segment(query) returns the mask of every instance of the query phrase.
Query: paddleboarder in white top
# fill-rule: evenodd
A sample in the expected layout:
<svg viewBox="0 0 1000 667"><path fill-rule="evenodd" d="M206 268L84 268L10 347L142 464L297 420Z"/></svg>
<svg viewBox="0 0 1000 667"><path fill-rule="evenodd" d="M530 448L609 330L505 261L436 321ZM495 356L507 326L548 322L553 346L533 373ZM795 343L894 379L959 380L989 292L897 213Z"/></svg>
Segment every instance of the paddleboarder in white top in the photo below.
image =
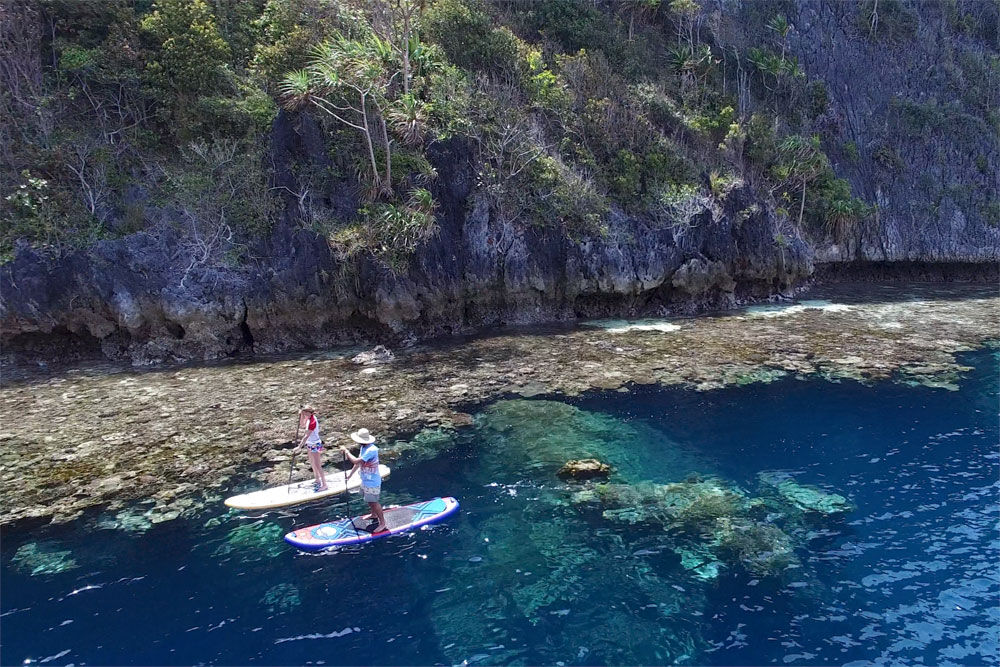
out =
<svg viewBox="0 0 1000 667"><path fill-rule="evenodd" d="M323 443L319 431L319 426L314 407L306 405L301 408L299 415L300 424L306 431L295 451L307 446L309 460L315 479L313 489L317 492L326 491L328 488L321 464L321 454L323 450Z"/></svg>
<svg viewBox="0 0 1000 667"><path fill-rule="evenodd" d="M375 439L367 429L362 428L355 432L351 433L352 440L361 445L359 456L355 456L349 452L347 448L342 446L341 449L347 459L354 465L344 482L360 469L361 489L364 501L368 503L373 515L377 520L377 525L369 532L376 533L388 530L380 503L381 477L379 469L378 447L374 446Z"/></svg>

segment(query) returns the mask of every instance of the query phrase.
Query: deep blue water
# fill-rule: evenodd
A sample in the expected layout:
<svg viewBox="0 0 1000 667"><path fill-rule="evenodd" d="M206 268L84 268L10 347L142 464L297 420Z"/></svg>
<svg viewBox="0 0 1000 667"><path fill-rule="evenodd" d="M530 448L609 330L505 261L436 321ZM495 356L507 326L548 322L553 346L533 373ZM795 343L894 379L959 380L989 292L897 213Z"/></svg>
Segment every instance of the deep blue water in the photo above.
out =
<svg viewBox="0 0 1000 667"><path fill-rule="evenodd" d="M978 352L965 358L974 367L955 392L883 382L875 385L792 379L704 393L678 389L639 388L584 397L570 406L521 400L485 416L436 455L404 455L384 488L387 503L451 494L461 499L462 511L444 525L335 553L303 555L279 539L290 528L343 515L344 500L254 517L227 512L219 502L195 518L163 523L141 533L102 529L96 514L65 527L3 533L0 660L4 664L265 664L654 664L997 664L1000 605L998 362L996 353ZM858 508L842 521L818 522L794 534L796 561L772 579L729 566L715 581L700 581L683 569L672 549L679 537L655 525L622 525L603 518L599 509L570 502L573 489L553 474L565 459L590 454L616 465L616 482L675 482L692 473L720 478L754 495L760 471L776 471L849 498ZM33 574L14 555L33 542L43 551L68 551L76 566L63 572Z"/></svg>

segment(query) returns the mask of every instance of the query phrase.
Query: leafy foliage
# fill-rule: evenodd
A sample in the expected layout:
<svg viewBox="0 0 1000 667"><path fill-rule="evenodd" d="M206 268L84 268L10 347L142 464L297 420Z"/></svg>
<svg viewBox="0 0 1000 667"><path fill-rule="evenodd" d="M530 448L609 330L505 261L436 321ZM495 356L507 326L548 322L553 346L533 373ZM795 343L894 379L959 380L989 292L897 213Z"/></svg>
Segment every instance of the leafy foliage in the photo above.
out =
<svg viewBox="0 0 1000 667"><path fill-rule="evenodd" d="M213 14L205 0L157 0L151 14L142 20L141 27L153 42L156 55L147 65L147 71L163 90L181 94L204 92L219 80L221 68L230 55L230 48L220 33Z"/></svg>
<svg viewBox="0 0 1000 667"><path fill-rule="evenodd" d="M750 43L723 50L714 21L701 0L628 0L613 4L555 0L519 4L484 0L113 0L100 3L44 0L46 61L42 89L0 96L19 130L3 135L14 177L1 195L8 219L0 251L9 254L17 237L48 247L82 245L103 236L125 234L167 220L205 257L245 255L278 215L278 191L304 226L317 228L343 253L368 252L394 270L406 269L406 257L433 236L437 174L428 157L431 144L457 135L472 154L479 192L490 202L491 213L514 228L551 228L575 238L600 235L612 209L682 228L708 202L726 199L738 184L749 182L773 198L801 226L839 238L849 235L870 212L835 175L815 132L830 100L822 82L808 82L788 46L796 28L782 3L764 5ZM314 116L322 144L316 164L295 166L292 185L272 188L265 148L278 109ZM963 102L975 115L944 105L931 109L900 101L895 110L907 132L922 132L944 123L983 124L994 105L989 94ZM907 9L896 0L879 0L879 39L907 34ZM963 2L947 14L952 29L979 34L966 17L978 10ZM963 76L989 83L996 77L986 61L959 62ZM331 209L331 178L345 192L360 184L348 211ZM129 187L144 192L140 202L123 195ZM205 254L203 246L209 238L225 239ZM14 94L38 103L19 107Z"/></svg>

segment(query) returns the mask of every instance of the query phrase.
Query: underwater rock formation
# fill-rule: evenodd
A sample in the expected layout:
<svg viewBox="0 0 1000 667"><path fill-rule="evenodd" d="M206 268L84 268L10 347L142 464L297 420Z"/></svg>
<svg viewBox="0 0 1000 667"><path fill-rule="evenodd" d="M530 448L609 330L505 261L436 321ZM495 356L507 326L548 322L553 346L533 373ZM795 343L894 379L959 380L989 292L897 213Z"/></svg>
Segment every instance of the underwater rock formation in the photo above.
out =
<svg viewBox="0 0 1000 667"><path fill-rule="evenodd" d="M611 472L611 466L596 459L587 459L573 460L569 461L561 467L557 473L560 477L569 479L582 480L588 480L596 478L605 478L609 476Z"/></svg>
<svg viewBox="0 0 1000 667"><path fill-rule="evenodd" d="M12 562L14 568L23 573L33 576L59 573L78 568L78 563L72 556L72 551L59 549L55 542L48 541L44 542L33 542L25 544L18 548L13 557Z"/></svg>
<svg viewBox="0 0 1000 667"><path fill-rule="evenodd" d="M272 613L285 613L301 605L301 601L299 591L295 585L288 583L280 583L270 588L260 600L260 604L265 607Z"/></svg>
<svg viewBox="0 0 1000 667"><path fill-rule="evenodd" d="M783 501L800 511L807 514L817 514L825 516L832 516L845 514L856 510L855 505L841 495L824 491L814 486L801 484L785 473L777 472L760 472L758 477L763 487L771 489L778 494Z"/></svg>
<svg viewBox="0 0 1000 667"><path fill-rule="evenodd" d="M283 530L279 525L262 520L240 524L228 532L226 542L218 546L212 555L218 557L228 556L234 554L239 556L242 562L252 562L271 558L285 550L287 544L282 540Z"/></svg>
<svg viewBox="0 0 1000 667"><path fill-rule="evenodd" d="M790 565L799 563L794 554L792 542L789 536L775 525L736 517L720 517L714 523L710 546L723 562L740 563L749 573L764 577L773 577L782 575Z"/></svg>
<svg viewBox="0 0 1000 667"><path fill-rule="evenodd" d="M600 484L595 487L597 498L613 508L604 511L603 516L607 519L632 524L650 522L697 531L709 530L715 519L732 515L745 510L746 501L743 493L737 489L730 488L716 477L703 480L695 479L663 485L657 484Z"/></svg>
<svg viewBox="0 0 1000 667"><path fill-rule="evenodd" d="M794 517L811 516L836 516L855 509L844 497L799 484L786 475L775 482L776 497L751 497L742 490L717 478L691 478L681 482L666 484L600 484L574 493L571 497L573 503L584 506L598 501L604 509L600 515L608 521L630 525L653 524L673 532L676 541L672 549L679 558L682 567L698 579L708 581L718 578L721 569L739 567L757 577L780 577L791 567L800 565L794 551L796 544L791 535L803 535L804 531L797 530ZM786 519L781 526L771 520ZM761 480L774 478L764 475Z"/></svg>
<svg viewBox="0 0 1000 667"><path fill-rule="evenodd" d="M624 458L620 448L615 447L613 443L637 437L635 431L622 421L600 413L585 411L572 405L558 401L513 399L495 402L479 418L479 426L503 436L510 455L522 457L537 465L549 467L555 472L568 458L591 459L616 462Z"/></svg>
<svg viewBox="0 0 1000 667"><path fill-rule="evenodd" d="M540 490L529 504L509 504L476 527L475 533L462 536L472 554L449 568L449 578L431 604L430 618L445 655L454 665L477 658L492 664L552 664L559 662L621 663L628 664L675 663L705 645L690 626L662 622L682 609L689 610L705 603L698 591L681 591L655 576L643 559L630 557L629 549L613 534L602 535L595 544L594 534L588 534L577 513L562 506L556 493ZM526 637L507 634L511 619L523 619L535 629ZM593 639L584 647L570 638L581 634L562 630L579 625L602 630L587 632ZM614 608L624 600L656 612L626 616ZM587 609L586 613L575 618L570 609ZM629 581L629 586L608 586L614 581ZM660 655L650 653L652 637Z"/></svg>

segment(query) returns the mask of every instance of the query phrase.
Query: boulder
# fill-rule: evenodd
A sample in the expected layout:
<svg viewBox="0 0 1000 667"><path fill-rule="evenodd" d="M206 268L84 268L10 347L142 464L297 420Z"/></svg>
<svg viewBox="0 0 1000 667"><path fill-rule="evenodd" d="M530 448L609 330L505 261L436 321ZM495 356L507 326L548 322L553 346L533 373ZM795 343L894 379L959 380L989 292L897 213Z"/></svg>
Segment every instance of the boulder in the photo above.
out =
<svg viewBox="0 0 1000 667"><path fill-rule="evenodd" d="M382 345L377 345L372 350L360 353L352 358L352 362L356 364L369 366L371 365L391 363L395 357L391 350Z"/></svg>
<svg viewBox="0 0 1000 667"><path fill-rule="evenodd" d="M564 479L583 480L587 480L597 478L607 478L611 472L611 466L596 459L582 459L578 460L571 460L561 467L557 474Z"/></svg>

